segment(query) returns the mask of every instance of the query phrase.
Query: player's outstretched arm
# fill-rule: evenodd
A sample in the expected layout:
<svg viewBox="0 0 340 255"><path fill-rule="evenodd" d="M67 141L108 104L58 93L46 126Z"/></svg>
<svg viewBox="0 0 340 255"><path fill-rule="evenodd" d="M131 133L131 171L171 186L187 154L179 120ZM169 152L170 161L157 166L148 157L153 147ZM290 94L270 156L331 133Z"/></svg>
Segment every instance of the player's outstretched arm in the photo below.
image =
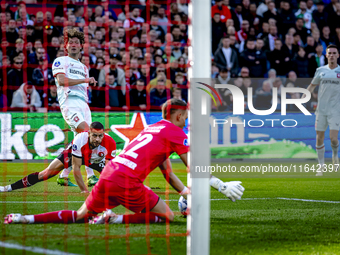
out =
<svg viewBox="0 0 340 255"><path fill-rule="evenodd" d="M307 89L311 94L313 92L316 86L318 86L318 84L310 84L307 88ZM300 97L303 98L307 97L306 96L306 94L304 94Z"/></svg>
<svg viewBox="0 0 340 255"><path fill-rule="evenodd" d="M80 168L82 164L82 158L77 157L73 155L72 158L72 166L74 174L75 179L82 193L87 193L89 192L87 188L84 183Z"/></svg>
<svg viewBox="0 0 340 255"><path fill-rule="evenodd" d="M216 177L211 175L210 178L210 186L217 190L221 193L228 197L231 201L235 202L236 200L240 200L242 196L245 189L244 188L241 184L243 182L238 181L224 182L219 179Z"/></svg>
<svg viewBox="0 0 340 255"><path fill-rule="evenodd" d="M181 180L173 173L171 165L170 159L168 159L164 161L159 167L161 170L164 177L167 181L179 194L184 196L186 198L188 191L187 187L183 184Z"/></svg>
<svg viewBox="0 0 340 255"><path fill-rule="evenodd" d="M92 77L83 79L74 79L68 78L62 73L61 73L56 76L59 85L62 86L73 86L78 85L84 83L90 83L96 85L97 81Z"/></svg>

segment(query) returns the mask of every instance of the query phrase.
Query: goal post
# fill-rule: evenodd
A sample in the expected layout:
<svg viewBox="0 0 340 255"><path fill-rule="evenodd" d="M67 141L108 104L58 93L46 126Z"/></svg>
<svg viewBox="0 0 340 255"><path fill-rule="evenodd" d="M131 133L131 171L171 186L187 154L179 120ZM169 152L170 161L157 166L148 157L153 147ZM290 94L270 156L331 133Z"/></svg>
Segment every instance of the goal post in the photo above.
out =
<svg viewBox="0 0 340 255"><path fill-rule="evenodd" d="M191 190L191 194L188 197L188 206L191 210L187 220L187 228L189 234L187 240L187 255L205 255L209 254L210 246L210 196L209 173L195 172L195 166L210 166L210 130L209 126L210 106L210 96L196 87L199 81L210 84L211 62L211 0L196 0L189 3L189 39L190 43L189 52L189 66L188 75L190 80L189 99L189 138L190 146L189 161L190 173L188 173L188 186Z"/></svg>

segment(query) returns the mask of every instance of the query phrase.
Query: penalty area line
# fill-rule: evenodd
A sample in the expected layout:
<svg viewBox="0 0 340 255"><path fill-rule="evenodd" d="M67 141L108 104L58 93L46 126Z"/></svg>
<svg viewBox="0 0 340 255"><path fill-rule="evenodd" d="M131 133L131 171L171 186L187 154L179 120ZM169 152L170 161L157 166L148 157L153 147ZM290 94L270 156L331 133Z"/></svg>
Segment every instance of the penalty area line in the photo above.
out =
<svg viewBox="0 0 340 255"><path fill-rule="evenodd" d="M57 250L51 250L43 248L27 246L25 246L17 244L9 243L0 241L0 247L9 248L7 249L23 250L31 252L40 254L55 255L77 255L79 254L70 253Z"/></svg>

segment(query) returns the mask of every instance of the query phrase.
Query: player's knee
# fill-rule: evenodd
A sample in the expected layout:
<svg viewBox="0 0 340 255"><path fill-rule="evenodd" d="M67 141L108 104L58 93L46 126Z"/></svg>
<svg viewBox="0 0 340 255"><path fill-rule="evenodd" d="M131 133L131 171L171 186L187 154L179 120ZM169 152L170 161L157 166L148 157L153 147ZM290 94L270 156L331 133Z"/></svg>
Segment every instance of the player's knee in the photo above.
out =
<svg viewBox="0 0 340 255"><path fill-rule="evenodd" d="M338 138L334 136L331 136L330 138L331 142L333 145L337 145L338 143Z"/></svg>

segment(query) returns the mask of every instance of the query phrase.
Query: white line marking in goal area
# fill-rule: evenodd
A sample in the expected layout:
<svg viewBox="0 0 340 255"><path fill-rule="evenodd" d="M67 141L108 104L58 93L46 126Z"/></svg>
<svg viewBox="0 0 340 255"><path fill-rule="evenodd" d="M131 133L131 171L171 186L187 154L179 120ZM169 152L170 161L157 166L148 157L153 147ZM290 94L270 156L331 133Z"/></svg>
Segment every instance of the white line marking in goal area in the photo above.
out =
<svg viewBox="0 0 340 255"><path fill-rule="evenodd" d="M37 247L23 246L18 244L8 243L0 241L0 247L9 248L7 249L23 250L35 253L51 255L79 255L77 254L71 253L55 250L51 250Z"/></svg>
<svg viewBox="0 0 340 255"><path fill-rule="evenodd" d="M290 198L284 198L278 197L276 198L243 198L240 200L286 200L295 201L312 202L329 203L333 203L337 204L340 203L340 201L317 200L306 199ZM23 203L29 204L33 204L52 203L84 203L84 201L38 201L0 201L0 204L5 204L3 203L10 204L25 204ZM217 201L230 200L226 198L222 198L220 199L211 199L211 201ZM164 200L167 201L171 201L169 202L177 201L179 200Z"/></svg>

